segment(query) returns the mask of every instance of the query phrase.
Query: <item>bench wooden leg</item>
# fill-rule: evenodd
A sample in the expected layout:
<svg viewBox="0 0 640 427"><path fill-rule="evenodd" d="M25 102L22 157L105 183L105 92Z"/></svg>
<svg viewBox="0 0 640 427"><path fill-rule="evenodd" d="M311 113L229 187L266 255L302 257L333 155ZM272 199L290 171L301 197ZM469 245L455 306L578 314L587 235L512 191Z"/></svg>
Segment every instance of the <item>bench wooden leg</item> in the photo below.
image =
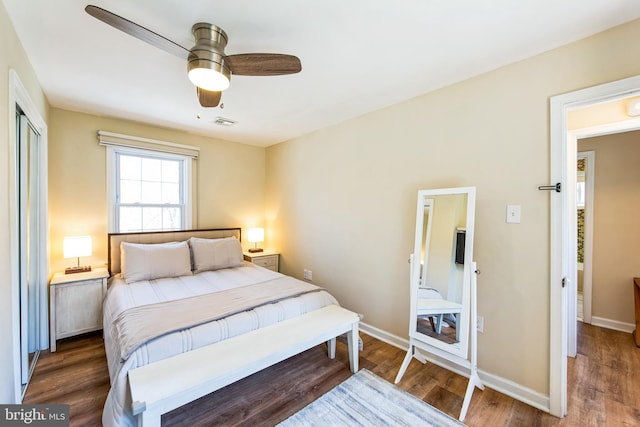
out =
<svg viewBox="0 0 640 427"><path fill-rule="evenodd" d="M138 415L137 416L137 423L138 427L161 427L161 414L154 413L150 411L145 411Z"/></svg>
<svg viewBox="0 0 640 427"><path fill-rule="evenodd" d="M359 345L358 347L358 324L357 322L353 324L352 329L348 334L348 345L350 365L351 370L354 374L358 372Z"/></svg>
<svg viewBox="0 0 640 427"><path fill-rule="evenodd" d="M442 324L443 318L443 314L439 314L435 317L437 318L436 323L436 332L437 334L441 334Z"/></svg>
<svg viewBox="0 0 640 427"><path fill-rule="evenodd" d="M330 359L334 359L335 358L336 348L336 339L335 337L328 341L327 340L328 356Z"/></svg>

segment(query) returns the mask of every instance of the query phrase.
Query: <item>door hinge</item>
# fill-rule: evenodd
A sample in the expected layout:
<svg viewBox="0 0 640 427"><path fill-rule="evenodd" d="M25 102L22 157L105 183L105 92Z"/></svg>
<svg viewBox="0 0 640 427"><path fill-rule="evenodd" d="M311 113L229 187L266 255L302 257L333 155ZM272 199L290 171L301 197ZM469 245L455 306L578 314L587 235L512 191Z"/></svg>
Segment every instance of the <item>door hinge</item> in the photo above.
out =
<svg viewBox="0 0 640 427"><path fill-rule="evenodd" d="M563 277L562 280L562 287L564 288L566 286L567 282L567 278L565 277Z"/></svg>

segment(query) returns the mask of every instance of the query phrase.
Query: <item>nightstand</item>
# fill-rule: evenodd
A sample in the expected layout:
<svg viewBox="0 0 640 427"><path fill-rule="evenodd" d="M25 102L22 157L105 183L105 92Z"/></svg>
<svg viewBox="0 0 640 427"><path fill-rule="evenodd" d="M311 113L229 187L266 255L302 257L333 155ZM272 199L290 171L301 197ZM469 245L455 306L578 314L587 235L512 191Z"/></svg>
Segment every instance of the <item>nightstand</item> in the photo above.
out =
<svg viewBox="0 0 640 427"><path fill-rule="evenodd" d="M243 252L244 260L248 261L265 268L275 271L279 271L279 253L269 250L265 250L262 252L249 252L247 251Z"/></svg>
<svg viewBox="0 0 640 427"><path fill-rule="evenodd" d="M50 351L55 353L57 340L63 338L102 329L102 306L107 287L108 271L104 268L96 268L89 272L69 274L64 274L64 272L56 273L53 277L50 284Z"/></svg>

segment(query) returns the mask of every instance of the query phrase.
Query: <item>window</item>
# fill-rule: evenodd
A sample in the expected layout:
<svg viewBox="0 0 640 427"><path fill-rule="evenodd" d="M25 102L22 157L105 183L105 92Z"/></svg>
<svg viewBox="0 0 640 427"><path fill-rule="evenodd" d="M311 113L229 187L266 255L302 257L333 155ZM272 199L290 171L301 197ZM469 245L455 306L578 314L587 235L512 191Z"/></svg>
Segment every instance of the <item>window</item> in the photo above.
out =
<svg viewBox="0 0 640 427"><path fill-rule="evenodd" d="M186 228L185 222L187 215L185 182L189 180L185 175L186 164L192 160L181 156L161 153L139 153L129 150L115 149L115 202L113 208L115 229L119 232L178 230Z"/></svg>
<svg viewBox="0 0 640 427"><path fill-rule="evenodd" d="M192 172L199 154L199 147L192 146L108 132L100 130L98 134L99 144L107 148L107 180L108 232L163 231L186 229L191 228L192 208Z"/></svg>
<svg viewBox="0 0 640 427"><path fill-rule="evenodd" d="M585 182L585 171L578 171L577 174L576 198L577 209L585 209L585 200L586 198L585 193L586 189Z"/></svg>

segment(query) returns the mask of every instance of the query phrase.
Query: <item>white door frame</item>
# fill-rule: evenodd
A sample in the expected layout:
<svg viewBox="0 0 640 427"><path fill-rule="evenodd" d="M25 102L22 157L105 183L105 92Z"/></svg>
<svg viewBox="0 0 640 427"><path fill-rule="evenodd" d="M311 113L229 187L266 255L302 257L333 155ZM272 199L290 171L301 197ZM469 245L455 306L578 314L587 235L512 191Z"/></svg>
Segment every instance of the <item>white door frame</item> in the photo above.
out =
<svg viewBox="0 0 640 427"><path fill-rule="evenodd" d="M550 98L550 144L551 168L550 173L551 183L561 183L563 192L551 194L550 253L550 373L549 408L552 415L563 417L567 414L567 361L568 325L575 322L568 322L568 300L567 290L563 285L563 278L571 277L572 270L574 277L577 266L575 262L577 248L575 235L570 235L571 218L575 218L575 200L577 139L568 137L567 114L569 110L607 101L640 95L640 75L625 79L560 95Z"/></svg>

